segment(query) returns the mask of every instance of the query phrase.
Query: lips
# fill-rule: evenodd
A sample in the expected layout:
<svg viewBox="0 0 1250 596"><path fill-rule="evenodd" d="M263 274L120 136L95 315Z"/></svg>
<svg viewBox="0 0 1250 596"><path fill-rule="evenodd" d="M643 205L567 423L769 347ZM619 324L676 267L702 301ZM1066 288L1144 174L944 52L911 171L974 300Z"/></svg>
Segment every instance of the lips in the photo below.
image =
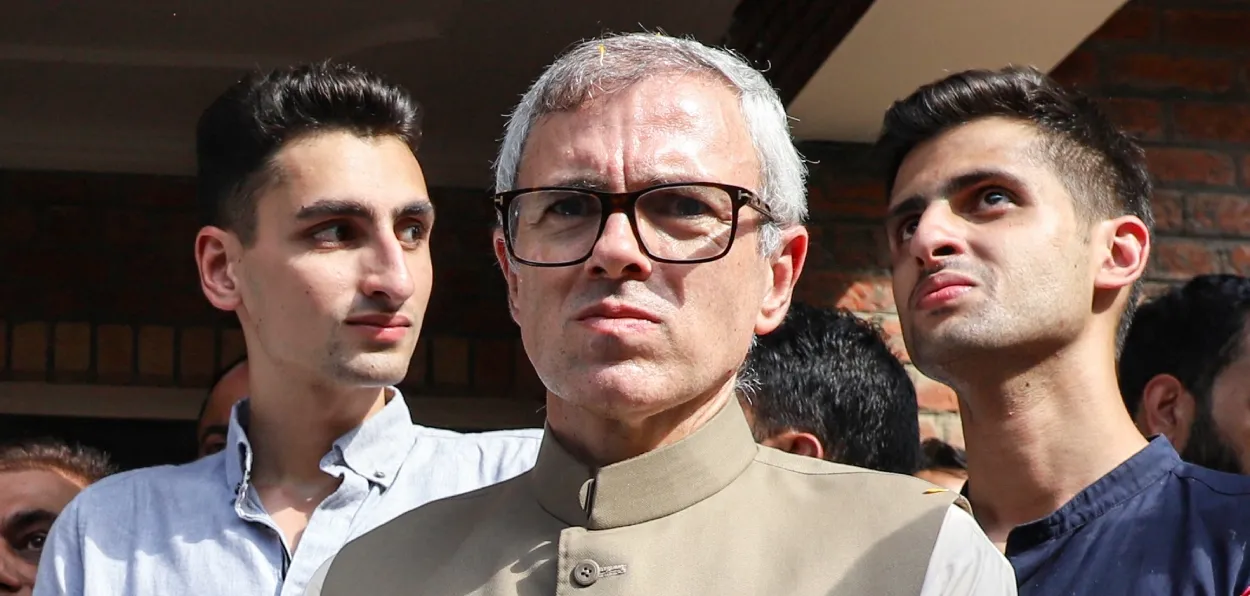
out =
<svg viewBox="0 0 1250 596"><path fill-rule="evenodd" d="M909 301L912 306L919 310L927 310L939 307L963 295L977 285L974 280L964 275L952 272L938 272L923 279L912 292Z"/></svg>
<svg viewBox="0 0 1250 596"><path fill-rule="evenodd" d="M660 318L646 310L615 301L603 301L577 312L575 319L581 321L596 319L633 319L656 323L660 323Z"/></svg>
<svg viewBox="0 0 1250 596"><path fill-rule="evenodd" d="M395 314L374 314L370 315L363 315L349 318L346 322L349 325L367 326L384 328L411 327L412 325L411 319L403 315Z"/></svg>

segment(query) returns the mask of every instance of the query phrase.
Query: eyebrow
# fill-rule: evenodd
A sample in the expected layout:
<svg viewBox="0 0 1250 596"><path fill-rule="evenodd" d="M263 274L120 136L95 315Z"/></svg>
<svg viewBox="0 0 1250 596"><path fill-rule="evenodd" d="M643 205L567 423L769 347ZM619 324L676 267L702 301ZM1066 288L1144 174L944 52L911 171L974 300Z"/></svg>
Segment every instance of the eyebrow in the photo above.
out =
<svg viewBox="0 0 1250 596"><path fill-rule="evenodd" d="M1022 181L1016 176L1000 169L978 169L954 177L944 183L939 189L935 196L944 197L954 195L991 180L1004 180L1010 185L1023 186ZM888 211L886 220L891 220L921 212L932 199L919 194L915 194L891 206Z"/></svg>
<svg viewBox="0 0 1250 596"><path fill-rule="evenodd" d="M375 214L374 210L363 202L352 199L322 199L311 204L300 208L296 215L296 219L303 221L333 217L353 217L369 219L373 219ZM433 213L434 207L429 199L424 198L411 201L395 211L396 217L416 217Z"/></svg>
<svg viewBox="0 0 1250 596"><path fill-rule="evenodd" d="M5 533L12 533L42 523L50 523L56 520L57 514L45 509L32 509L18 511L4 520L3 526Z"/></svg>

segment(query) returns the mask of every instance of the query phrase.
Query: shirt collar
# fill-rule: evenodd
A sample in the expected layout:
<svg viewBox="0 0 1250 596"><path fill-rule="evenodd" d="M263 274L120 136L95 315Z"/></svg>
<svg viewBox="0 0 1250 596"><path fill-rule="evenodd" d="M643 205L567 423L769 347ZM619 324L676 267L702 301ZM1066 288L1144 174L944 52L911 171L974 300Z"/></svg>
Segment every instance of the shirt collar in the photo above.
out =
<svg viewBox="0 0 1250 596"><path fill-rule="evenodd" d="M385 489L390 487L413 445L416 435L409 410L400 391L395 388L387 388L390 398L382 410L336 440L329 453L322 457L320 465L323 470L332 465L345 465L353 471ZM250 415L250 399L243 399L233 407L227 434L225 465L226 483L233 497L242 486L250 481L253 453L247 434Z"/></svg>
<svg viewBox="0 0 1250 596"><path fill-rule="evenodd" d="M720 412L689 436L675 443L631 459L594 470L580 462L561 446L551 432L545 432L533 472L529 475L531 487L540 505L553 516L570 525L597 530L643 523L681 511L719 492L739 476L756 456L758 449L737 399L729 399Z"/></svg>
<svg viewBox="0 0 1250 596"><path fill-rule="evenodd" d="M1151 440L1148 445L1108 473L1084 489L1053 513L1041 519L1016 527L1009 533L1006 548L1007 556L1027 550L1052 538L1063 535L1092 521L1161 480L1182 464L1182 460L1165 436L1159 435Z"/></svg>

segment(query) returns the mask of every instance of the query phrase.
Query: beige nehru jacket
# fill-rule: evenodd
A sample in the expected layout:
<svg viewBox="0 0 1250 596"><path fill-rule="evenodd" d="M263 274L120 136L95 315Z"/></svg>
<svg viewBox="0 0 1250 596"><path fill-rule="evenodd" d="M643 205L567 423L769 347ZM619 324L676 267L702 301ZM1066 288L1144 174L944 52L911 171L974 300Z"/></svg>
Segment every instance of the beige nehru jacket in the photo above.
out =
<svg viewBox="0 0 1250 596"><path fill-rule="evenodd" d="M986 595L1015 594L1012 569L965 512L951 505L958 496L911 477L875 472L792 455L756 445L736 399L686 440L594 472L573 458L547 432L534 469L510 481L424 505L351 542L314 577L307 594L346 595L685 595Z"/></svg>

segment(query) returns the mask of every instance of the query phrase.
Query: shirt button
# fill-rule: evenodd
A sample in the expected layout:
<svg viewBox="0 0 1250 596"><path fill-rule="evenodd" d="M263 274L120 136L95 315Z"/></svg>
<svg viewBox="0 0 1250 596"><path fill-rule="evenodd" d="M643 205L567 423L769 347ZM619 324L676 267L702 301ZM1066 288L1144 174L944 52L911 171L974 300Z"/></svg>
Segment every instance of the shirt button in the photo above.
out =
<svg viewBox="0 0 1250 596"><path fill-rule="evenodd" d="M600 572L600 567L598 563L593 560L586 559L579 562L575 565L572 574L572 581L579 586L584 587L588 587L594 584L598 579Z"/></svg>
<svg viewBox="0 0 1250 596"><path fill-rule="evenodd" d="M374 471L373 476L378 479L381 479L385 478L386 474L385 472L379 470L379 471Z"/></svg>

